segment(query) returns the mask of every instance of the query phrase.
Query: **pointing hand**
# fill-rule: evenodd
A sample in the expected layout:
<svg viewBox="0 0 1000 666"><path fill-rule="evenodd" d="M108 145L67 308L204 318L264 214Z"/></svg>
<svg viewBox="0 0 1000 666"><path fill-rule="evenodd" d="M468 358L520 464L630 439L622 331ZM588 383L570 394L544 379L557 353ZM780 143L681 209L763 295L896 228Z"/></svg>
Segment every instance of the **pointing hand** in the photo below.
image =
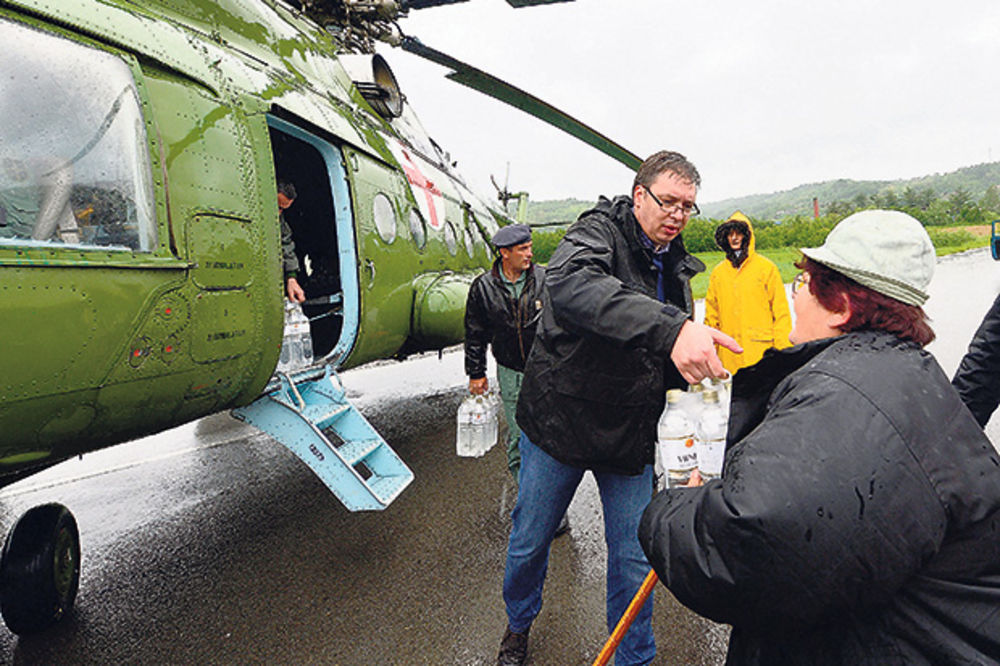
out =
<svg viewBox="0 0 1000 666"><path fill-rule="evenodd" d="M720 345L736 353L742 353L742 347L731 337L713 328L689 320L684 323L675 341L670 357L686 381L690 384L696 383L707 377L723 379L728 375L716 352L715 345Z"/></svg>

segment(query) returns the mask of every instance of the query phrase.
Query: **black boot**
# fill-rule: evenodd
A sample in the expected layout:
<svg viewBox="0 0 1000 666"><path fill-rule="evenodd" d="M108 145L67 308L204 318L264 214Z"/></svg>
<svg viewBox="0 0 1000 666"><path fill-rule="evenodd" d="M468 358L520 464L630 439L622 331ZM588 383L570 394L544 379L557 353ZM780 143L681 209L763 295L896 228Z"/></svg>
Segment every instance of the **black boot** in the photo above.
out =
<svg viewBox="0 0 1000 666"><path fill-rule="evenodd" d="M528 640L528 629L523 633L513 633L508 625L502 640L497 660L497 666L520 666L525 663L527 654Z"/></svg>

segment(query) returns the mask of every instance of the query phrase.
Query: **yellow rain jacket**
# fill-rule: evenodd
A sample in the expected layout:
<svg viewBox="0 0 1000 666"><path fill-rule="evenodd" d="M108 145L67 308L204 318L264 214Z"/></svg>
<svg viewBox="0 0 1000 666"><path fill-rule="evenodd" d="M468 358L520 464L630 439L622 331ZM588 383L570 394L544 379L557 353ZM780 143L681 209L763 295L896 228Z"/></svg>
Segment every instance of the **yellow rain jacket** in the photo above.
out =
<svg viewBox="0 0 1000 666"><path fill-rule="evenodd" d="M752 225L746 216L737 210L717 231L716 240L725 251L729 249L728 242L721 232L731 227L733 222L745 224L747 231L744 244L747 255L737 269L728 256L712 270L705 302L705 316L704 323L733 337L743 348L743 354L737 354L721 347L717 347L720 358L725 368L731 373L758 362L766 349L773 347L780 349L792 346L787 337L791 331L791 321L785 289L778 270L772 261L756 253Z"/></svg>

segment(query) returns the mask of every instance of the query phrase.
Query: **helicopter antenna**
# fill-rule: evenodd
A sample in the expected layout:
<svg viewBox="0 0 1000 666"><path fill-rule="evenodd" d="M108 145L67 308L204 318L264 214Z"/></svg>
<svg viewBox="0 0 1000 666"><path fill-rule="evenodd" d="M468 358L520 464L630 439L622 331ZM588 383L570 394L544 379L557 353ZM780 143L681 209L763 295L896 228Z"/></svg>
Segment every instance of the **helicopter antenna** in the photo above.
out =
<svg viewBox="0 0 1000 666"><path fill-rule="evenodd" d="M503 196L501 198L505 211L509 216L509 210L508 201L514 196L510 193L509 186L510 163L508 159L505 166L505 174L503 190Z"/></svg>
<svg viewBox="0 0 1000 666"><path fill-rule="evenodd" d="M510 192L508 188L509 180L510 164L508 160L506 166L504 184L502 189L497 183L493 175L491 173L490 178L491 182L497 191L497 198L501 203L504 209L504 212L509 215L509 209L508 204L511 199L516 199L517 195Z"/></svg>

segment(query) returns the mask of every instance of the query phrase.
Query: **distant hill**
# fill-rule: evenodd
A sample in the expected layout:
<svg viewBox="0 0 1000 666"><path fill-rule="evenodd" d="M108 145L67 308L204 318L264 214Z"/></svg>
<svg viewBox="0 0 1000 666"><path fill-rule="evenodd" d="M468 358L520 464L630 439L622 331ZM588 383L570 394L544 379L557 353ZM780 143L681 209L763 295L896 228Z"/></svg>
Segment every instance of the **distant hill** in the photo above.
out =
<svg viewBox="0 0 1000 666"><path fill-rule="evenodd" d="M975 165L944 174L937 173L915 178L884 181L861 181L842 179L801 185L792 189L768 194L758 194L699 204L704 218L721 219L737 209L752 217L760 219L778 219L797 214L811 215L813 210L812 198L818 198L821 210L825 212L827 205L839 201L851 201L860 195L868 197L891 190L901 196L908 187L918 190L930 189L940 198L962 188L976 199L981 198L989 187L1000 184L1000 161ZM532 224L554 224L571 222L582 212L592 206L594 202L571 199L529 202L529 219Z"/></svg>
<svg viewBox="0 0 1000 666"><path fill-rule="evenodd" d="M575 199L562 199L560 200L529 201L528 220L534 226L542 226L550 224L565 224L576 220L579 215L593 206L596 201L583 201Z"/></svg>

